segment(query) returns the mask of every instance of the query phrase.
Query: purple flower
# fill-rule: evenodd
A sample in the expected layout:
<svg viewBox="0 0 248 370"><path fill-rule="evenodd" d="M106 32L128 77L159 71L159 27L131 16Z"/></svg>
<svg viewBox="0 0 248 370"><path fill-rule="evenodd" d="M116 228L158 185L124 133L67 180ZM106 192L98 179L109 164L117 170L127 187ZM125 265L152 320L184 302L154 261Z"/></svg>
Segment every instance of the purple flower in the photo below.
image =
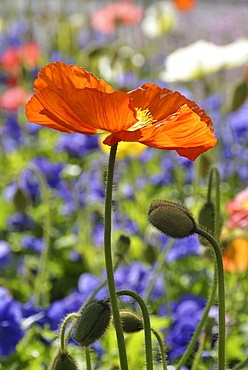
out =
<svg viewBox="0 0 248 370"><path fill-rule="evenodd" d="M28 249L30 249L36 251L36 252L41 253L43 250L45 244L43 238L37 238L31 235L25 235L21 240L21 244L23 248Z"/></svg>
<svg viewBox="0 0 248 370"><path fill-rule="evenodd" d="M16 212L7 217L7 227L10 231L15 232L21 232L34 229L36 224L35 223L33 219L27 214L23 212Z"/></svg>
<svg viewBox="0 0 248 370"><path fill-rule="evenodd" d="M9 264L10 262L10 248L9 243L3 240L0 240L0 272L2 267Z"/></svg>
<svg viewBox="0 0 248 370"><path fill-rule="evenodd" d="M85 296L87 298L99 287L102 282L98 277L90 273L84 273L79 277L78 284L78 288L79 292ZM105 285L97 294L95 297L97 299L102 299L106 298L107 293L107 289Z"/></svg>
<svg viewBox="0 0 248 370"><path fill-rule="evenodd" d="M6 288L0 287L0 303L1 301L0 310L0 357L10 356L15 351L15 347L23 336L24 332L21 328L22 313L20 304L12 298Z"/></svg>
<svg viewBox="0 0 248 370"><path fill-rule="evenodd" d="M55 149L58 153L65 152L71 157L74 158L81 158L87 155L91 150L98 149L99 147L98 142L98 138L95 136L87 136L76 133L74 133L70 135L66 134L61 134L59 137L55 146Z"/></svg>
<svg viewBox="0 0 248 370"><path fill-rule="evenodd" d="M200 247L200 243L198 238L195 234L187 238L181 239L176 240L175 242L169 251L166 257L166 261L167 263L171 263L175 261L176 260L180 259L192 254L197 255L199 254Z"/></svg>
<svg viewBox="0 0 248 370"><path fill-rule="evenodd" d="M181 356L184 352L202 316L206 301L204 298L198 297L190 294L186 294L188 295L183 296L180 300L172 305L172 324L169 332L166 338L166 343L170 348L168 355L169 361L172 361L176 358Z"/></svg>

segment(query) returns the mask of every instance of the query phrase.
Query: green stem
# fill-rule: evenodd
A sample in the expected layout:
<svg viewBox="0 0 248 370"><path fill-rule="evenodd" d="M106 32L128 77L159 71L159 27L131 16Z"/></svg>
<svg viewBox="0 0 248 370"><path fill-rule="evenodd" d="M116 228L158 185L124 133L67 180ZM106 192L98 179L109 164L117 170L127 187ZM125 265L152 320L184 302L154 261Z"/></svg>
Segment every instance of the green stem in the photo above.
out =
<svg viewBox="0 0 248 370"><path fill-rule="evenodd" d="M213 175L215 175L216 182L215 191L216 189L215 204L215 215L214 230L214 234L215 238L219 239L220 235L220 227L221 229L220 222L220 176L219 171L216 167L212 167L210 172L208 185L207 202L211 203L212 196L213 180Z"/></svg>
<svg viewBox="0 0 248 370"><path fill-rule="evenodd" d="M159 334L155 329L151 328L152 333L155 335L159 344L161 355L162 360L163 370L167 370L167 366L166 361L165 351L164 347L163 342Z"/></svg>
<svg viewBox="0 0 248 370"><path fill-rule="evenodd" d="M191 354L201 331L208 317L209 311L212 306L214 302L216 291L217 286L216 283L217 270L215 269L214 281L210 295L208 299L208 301L201 319L188 345L187 349L184 353L176 367L176 370L180 370L183 365L184 365Z"/></svg>
<svg viewBox="0 0 248 370"><path fill-rule="evenodd" d="M191 370L197 370L198 365L201 357L202 352L204 348L205 342L205 334L204 332L200 338L199 348L198 349L192 365Z"/></svg>
<svg viewBox="0 0 248 370"><path fill-rule="evenodd" d="M61 354L64 354L66 352L65 349L65 335L66 327L69 321L73 320L74 319L79 319L80 317L81 316L76 313L70 313L72 314L68 314L68 315L64 320L61 327L60 334L60 345L61 351L60 349Z"/></svg>
<svg viewBox="0 0 248 370"><path fill-rule="evenodd" d="M88 346L85 347L86 364L86 369L88 370L92 370L91 363L90 350Z"/></svg>
<svg viewBox="0 0 248 370"><path fill-rule="evenodd" d="M119 296L124 295L132 296L131 297L133 298L137 301L142 311L144 324L145 339L146 353L146 369L149 370L153 370L153 363L152 348L151 331L150 318L149 314L148 309L145 302L140 295L139 295L133 291L129 290L120 290L115 293Z"/></svg>
<svg viewBox="0 0 248 370"><path fill-rule="evenodd" d="M218 304L219 312L219 339L218 356L219 354L218 370L225 370L225 290L224 271L222 258L221 249L218 243L213 236L208 233L200 228L196 227L195 232L199 235L207 239L211 244L213 246L216 258L217 272L218 290L219 306Z"/></svg>
<svg viewBox="0 0 248 370"><path fill-rule="evenodd" d="M110 299L111 304L114 323L118 345L120 362L121 370L128 370L128 366L125 343L123 331L120 316L116 292L114 277L114 272L112 259L111 244L111 233L112 219L111 215L112 211L112 193L114 173L114 167L116 155L117 145L116 143L115 145L111 147L109 159L106 190L105 207L104 232L104 242L105 264L107 276Z"/></svg>
<svg viewBox="0 0 248 370"><path fill-rule="evenodd" d="M47 277L47 269L50 249L51 239L51 224L52 226L51 217L51 212L50 197L47 183L45 178L43 174L39 170L36 166L30 163L21 168L20 173L19 171L17 181L19 184L21 174L24 169L30 169L36 176L39 182L41 188L41 192L46 209L46 214L44 218L43 233L44 240L45 242L45 246L40 256L40 261L36 278L34 285L34 288L36 296L36 306L45 306L49 304L49 299L47 291L46 283Z"/></svg>

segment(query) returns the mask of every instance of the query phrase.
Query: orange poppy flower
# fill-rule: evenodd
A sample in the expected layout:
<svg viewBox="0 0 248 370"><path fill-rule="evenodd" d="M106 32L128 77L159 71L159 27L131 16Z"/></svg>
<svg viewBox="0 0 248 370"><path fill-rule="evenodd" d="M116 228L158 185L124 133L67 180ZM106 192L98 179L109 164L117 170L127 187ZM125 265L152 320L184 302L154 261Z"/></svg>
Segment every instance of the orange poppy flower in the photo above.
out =
<svg viewBox="0 0 248 370"><path fill-rule="evenodd" d="M148 146L166 150L173 149L183 156L195 161L197 156L215 146L216 142L211 119L206 115L205 111L179 93L147 83L136 89L127 93L114 91L106 82L97 78L91 73L77 66L67 65L60 62L56 62L43 67L34 83L34 88L36 92L26 106L26 114L29 121L64 132L72 133L76 132L88 135L92 135L105 133L109 134L103 142L111 147L119 141L134 142L139 142Z"/></svg>
<svg viewBox="0 0 248 370"><path fill-rule="evenodd" d="M188 10L190 9L195 5L196 1L197 0L173 0L174 3L177 8L182 11Z"/></svg>
<svg viewBox="0 0 248 370"><path fill-rule="evenodd" d="M232 272L240 272L244 271L248 269L248 239L243 237L238 237L228 242L227 247L223 255L224 270L227 271L234 273Z"/></svg>

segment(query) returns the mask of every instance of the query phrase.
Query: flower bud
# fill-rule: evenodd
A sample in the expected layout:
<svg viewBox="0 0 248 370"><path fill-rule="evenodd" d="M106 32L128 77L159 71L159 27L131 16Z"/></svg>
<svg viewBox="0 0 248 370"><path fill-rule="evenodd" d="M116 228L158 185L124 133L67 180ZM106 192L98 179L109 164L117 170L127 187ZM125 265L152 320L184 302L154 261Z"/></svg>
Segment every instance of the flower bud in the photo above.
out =
<svg viewBox="0 0 248 370"><path fill-rule="evenodd" d="M56 358L53 365L53 370L78 370L78 367L76 362L75 361L72 356L67 353L63 353L63 354L60 353Z"/></svg>
<svg viewBox="0 0 248 370"><path fill-rule="evenodd" d="M83 310L79 319L77 323L72 337L74 341L83 346L89 346L97 340L103 335L109 324L111 315L110 307L108 303L102 300L97 300L99 301L94 301L89 303Z"/></svg>
<svg viewBox="0 0 248 370"><path fill-rule="evenodd" d="M213 234L214 233L215 213L215 206L213 202L206 202L202 207L199 213L198 220L199 224L203 226L209 231Z"/></svg>
<svg viewBox="0 0 248 370"><path fill-rule="evenodd" d="M194 234L196 228L196 224L192 216L188 210L183 206L172 202L166 201L154 201L151 205L148 212L148 218L150 223L160 231L170 237L175 238L182 238L187 237Z"/></svg>
<svg viewBox="0 0 248 370"><path fill-rule="evenodd" d="M144 327L142 318L140 317L134 312L127 310L120 310L120 315L123 331L126 333L132 333L137 332L143 329Z"/></svg>
<svg viewBox="0 0 248 370"><path fill-rule="evenodd" d="M124 257L128 252L130 248L130 239L129 237L124 235L120 235L117 241L116 240L115 249L116 254L122 257Z"/></svg>
<svg viewBox="0 0 248 370"><path fill-rule="evenodd" d="M29 197L27 193L23 190L21 188L17 188L17 189L13 197L13 203L16 211L19 212L24 212L29 202Z"/></svg>

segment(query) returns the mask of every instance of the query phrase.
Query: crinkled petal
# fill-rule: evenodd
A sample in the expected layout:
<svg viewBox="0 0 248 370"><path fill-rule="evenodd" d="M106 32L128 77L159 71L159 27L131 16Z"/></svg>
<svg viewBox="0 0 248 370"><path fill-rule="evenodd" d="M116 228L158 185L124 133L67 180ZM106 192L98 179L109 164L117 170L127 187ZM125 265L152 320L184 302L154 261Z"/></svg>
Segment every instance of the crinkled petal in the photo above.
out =
<svg viewBox="0 0 248 370"><path fill-rule="evenodd" d="M160 149L175 149L181 156L185 156L191 160L195 160L197 156L215 146L216 144L216 138L212 132L196 113L194 113L187 105L183 105L175 114L171 115L164 120L156 123L149 127L132 131L122 131L117 133L113 133L105 139L104 144L111 145L111 146L120 141L137 141L151 147L154 147Z"/></svg>
<svg viewBox="0 0 248 370"><path fill-rule="evenodd" d="M110 94L99 91L95 89L59 89L55 87L47 86L34 95L26 107L26 115L30 121L54 128L61 131L72 132L76 132L86 134L96 134L100 131L104 131L113 132L127 129L137 121L134 117L136 112L129 107L129 96L123 92L114 92Z"/></svg>
<svg viewBox="0 0 248 370"><path fill-rule="evenodd" d="M166 88L161 88L154 84L147 83L132 91L128 93L130 95L132 104L136 107L143 109L148 108L154 119L161 121L175 112L182 106L186 104L193 111L200 116L201 120L205 122L211 131L213 131L212 122L210 118L206 114L204 110L199 108L199 107L195 102L188 99L182 95L178 91L174 92Z"/></svg>
<svg viewBox="0 0 248 370"><path fill-rule="evenodd" d="M82 89L86 87L94 88L107 93L111 93L114 91L113 88L104 81L99 79L91 73L87 71L83 68L76 65L68 65L61 62L57 62L55 63L51 63L43 67L38 74L38 78L34 82L34 90L38 92L43 88L47 86L54 86L61 89L70 88L77 88Z"/></svg>

